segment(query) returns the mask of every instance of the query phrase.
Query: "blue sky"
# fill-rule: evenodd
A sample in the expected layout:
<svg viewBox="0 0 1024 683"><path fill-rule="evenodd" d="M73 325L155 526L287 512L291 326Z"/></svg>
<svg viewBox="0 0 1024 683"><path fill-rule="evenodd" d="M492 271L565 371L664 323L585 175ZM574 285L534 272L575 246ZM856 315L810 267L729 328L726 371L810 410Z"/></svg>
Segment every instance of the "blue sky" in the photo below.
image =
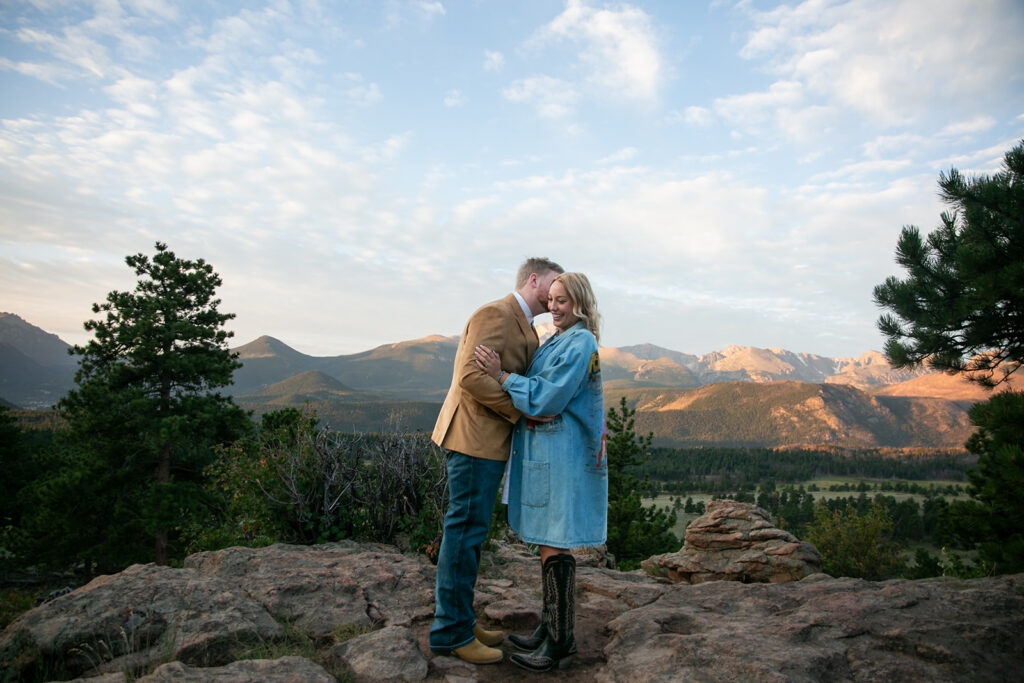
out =
<svg viewBox="0 0 1024 683"><path fill-rule="evenodd" d="M1024 132L1024 4L1017 0L914 0L771 2L606 2L576 0L176 2L162 0L8 1L0 5L0 306L74 343L85 340L82 323L111 289L131 289L135 280L122 259L164 241L181 257L206 259L223 278L221 310L234 313L235 345L267 333L310 355L336 355L433 334L456 335L475 306L510 292L516 267L528 255L544 255L591 277L604 318L603 345L650 343L698 355L734 344L848 357L882 347L871 288L897 271L892 251L905 223L932 230L939 222L938 174L954 166L967 174L993 173Z"/></svg>

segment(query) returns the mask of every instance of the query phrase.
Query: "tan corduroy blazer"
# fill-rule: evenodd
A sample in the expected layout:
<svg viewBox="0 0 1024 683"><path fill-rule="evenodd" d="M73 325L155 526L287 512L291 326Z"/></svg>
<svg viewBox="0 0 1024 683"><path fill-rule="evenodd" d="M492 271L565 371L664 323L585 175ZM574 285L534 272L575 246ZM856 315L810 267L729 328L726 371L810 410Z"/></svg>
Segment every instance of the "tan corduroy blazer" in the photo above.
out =
<svg viewBox="0 0 1024 683"><path fill-rule="evenodd" d="M432 439L441 447L475 457L504 461L509 457L512 428L521 415L498 383L479 368L474 361L474 350L477 345L485 345L500 354L502 370L524 375L531 359L538 346L538 341L514 295L510 295L481 307L470 317L460 339L455 359L452 383L433 430Z"/></svg>

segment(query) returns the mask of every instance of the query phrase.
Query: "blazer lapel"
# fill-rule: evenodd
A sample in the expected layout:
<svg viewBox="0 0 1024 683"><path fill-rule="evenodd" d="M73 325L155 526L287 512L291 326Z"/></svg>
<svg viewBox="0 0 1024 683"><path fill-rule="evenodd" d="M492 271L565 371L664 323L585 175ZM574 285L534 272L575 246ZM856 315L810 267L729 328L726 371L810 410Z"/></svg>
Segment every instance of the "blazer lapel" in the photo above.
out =
<svg viewBox="0 0 1024 683"><path fill-rule="evenodd" d="M528 341L531 337L536 343L537 339L537 333L529 323L518 301L511 293L508 297L510 300L510 305L513 309L515 319L520 330Z"/></svg>

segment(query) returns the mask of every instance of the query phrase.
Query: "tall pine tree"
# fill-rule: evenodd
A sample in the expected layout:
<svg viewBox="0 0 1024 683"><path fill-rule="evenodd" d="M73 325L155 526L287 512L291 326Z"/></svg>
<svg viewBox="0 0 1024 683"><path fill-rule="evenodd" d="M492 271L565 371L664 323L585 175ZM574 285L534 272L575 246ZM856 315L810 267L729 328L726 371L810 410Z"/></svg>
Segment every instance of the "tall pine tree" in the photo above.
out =
<svg viewBox="0 0 1024 683"><path fill-rule="evenodd" d="M887 338L886 355L896 368L922 364L960 374L990 387L1004 381L1024 364L1024 140L1005 154L1002 172L968 179L954 169L940 176L940 195L954 210L942 214L940 226L923 241L917 227L904 227L897 245L897 262L909 272L903 281L893 276L875 288L875 302L890 311L879 319L879 327ZM1024 472L1024 397L1020 392L1006 392L972 408L969 418L980 429L965 445L978 456L978 470L969 472L971 501L955 501L949 512L952 529L962 543L977 544L983 571L1001 573L1024 571L1024 508L1021 496Z"/></svg>
<svg viewBox="0 0 1024 683"><path fill-rule="evenodd" d="M80 534L69 549L75 558L104 566L148 559L167 565L173 550L173 531L205 501L201 485L203 468L213 460L213 445L235 440L250 426L245 413L217 390L230 384L233 373L240 365L226 345L232 333L222 328L234 315L219 313L215 294L222 281L207 262L178 259L164 244L158 242L153 257L138 254L125 258L138 279L134 292L111 291L103 304L93 305L93 312L105 317L84 323L95 338L72 351L81 358L74 389L58 404L69 425L64 471L56 472L49 488L50 506L66 498L67 515L51 509L56 527Z"/></svg>

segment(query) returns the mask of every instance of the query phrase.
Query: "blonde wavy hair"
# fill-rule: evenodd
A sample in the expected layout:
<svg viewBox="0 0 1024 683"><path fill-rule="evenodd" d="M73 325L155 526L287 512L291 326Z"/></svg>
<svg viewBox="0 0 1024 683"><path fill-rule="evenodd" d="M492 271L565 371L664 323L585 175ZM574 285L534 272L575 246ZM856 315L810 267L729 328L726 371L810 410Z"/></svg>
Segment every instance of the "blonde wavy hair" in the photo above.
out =
<svg viewBox="0 0 1024 683"><path fill-rule="evenodd" d="M599 342L600 335L599 330L601 322L601 317L597 309L595 296L589 280L583 273L569 272L557 276L554 280L562 283L573 302L573 313L581 319L586 327Z"/></svg>

